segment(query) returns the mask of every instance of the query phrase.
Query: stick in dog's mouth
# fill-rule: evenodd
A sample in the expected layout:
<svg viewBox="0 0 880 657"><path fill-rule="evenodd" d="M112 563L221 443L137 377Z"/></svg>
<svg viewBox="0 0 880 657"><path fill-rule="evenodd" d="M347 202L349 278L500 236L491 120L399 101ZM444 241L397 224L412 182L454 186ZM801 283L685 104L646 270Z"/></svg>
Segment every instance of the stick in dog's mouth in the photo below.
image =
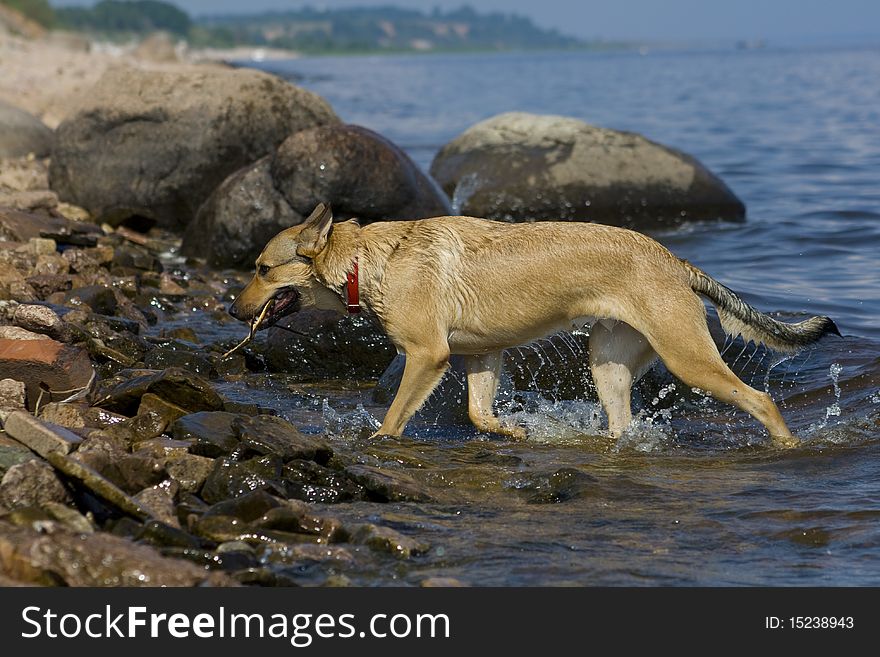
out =
<svg viewBox="0 0 880 657"><path fill-rule="evenodd" d="M253 340L258 331L272 326L285 316L295 311L301 294L294 288L282 289L265 303L260 313L251 321L248 335L232 349L223 354L222 358L226 358Z"/></svg>

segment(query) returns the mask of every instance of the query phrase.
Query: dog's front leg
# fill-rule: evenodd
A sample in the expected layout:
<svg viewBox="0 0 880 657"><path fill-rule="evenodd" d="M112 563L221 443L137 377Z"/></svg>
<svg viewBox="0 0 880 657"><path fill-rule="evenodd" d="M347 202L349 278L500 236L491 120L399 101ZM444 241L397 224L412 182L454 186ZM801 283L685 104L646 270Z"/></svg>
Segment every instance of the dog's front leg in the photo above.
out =
<svg viewBox="0 0 880 657"><path fill-rule="evenodd" d="M408 421L426 400L439 382L449 365L449 350L447 345L430 350L419 349L405 352L406 363L400 386L380 428L373 436L384 435L397 436L401 435Z"/></svg>
<svg viewBox="0 0 880 657"><path fill-rule="evenodd" d="M500 434L512 437L516 439L525 439L525 430L519 427L502 425L494 413L492 408L499 382L503 357L503 352L498 351L482 355L472 355L464 357L464 363L467 375L468 395L468 410L470 418L475 427L481 431Z"/></svg>

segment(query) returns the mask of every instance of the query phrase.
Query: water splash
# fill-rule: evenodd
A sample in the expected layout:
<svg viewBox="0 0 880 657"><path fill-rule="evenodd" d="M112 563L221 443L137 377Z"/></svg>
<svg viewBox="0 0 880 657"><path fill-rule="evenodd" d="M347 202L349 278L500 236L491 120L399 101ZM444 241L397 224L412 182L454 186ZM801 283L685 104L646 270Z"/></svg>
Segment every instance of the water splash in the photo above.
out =
<svg viewBox="0 0 880 657"><path fill-rule="evenodd" d="M377 430L382 425L360 402L355 409L349 412L340 412L333 409L329 402L329 399L325 398L322 403L321 415L324 423L324 428L327 433L333 435L339 435L351 433L364 433L368 431L371 433Z"/></svg>
<svg viewBox="0 0 880 657"><path fill-rule="evenodd" d="M842 413L840 404L841 394L839 383L839 377L843 370L843 366L838 363L831 363L829 370L829 375L832 382L835 401L826 408L825 417L808 427L808 431L812 433L824 429L828 426L831 419L835 417L840 417Z"/></svg>

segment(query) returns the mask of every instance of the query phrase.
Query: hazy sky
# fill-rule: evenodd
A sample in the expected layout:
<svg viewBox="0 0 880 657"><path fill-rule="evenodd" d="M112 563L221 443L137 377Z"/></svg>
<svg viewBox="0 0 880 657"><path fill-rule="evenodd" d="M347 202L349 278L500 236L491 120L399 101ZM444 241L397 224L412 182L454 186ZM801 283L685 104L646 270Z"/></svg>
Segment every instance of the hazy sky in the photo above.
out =
<svg viewBox="0 0 880 657"><path fill-rule="evenodd" d="M553 27L575 36L620 39L695 41L725 39L749 39L818 40L837 37L877 37L880 33L880 0L309 0L170 0L192 14L238 13L301 7L338 7L392 5L428 10L434 7L453 8L468 4L479 10L514 12L526 15L543 27ZM54 5L92 5L94 0L49 0Z"/></svg>

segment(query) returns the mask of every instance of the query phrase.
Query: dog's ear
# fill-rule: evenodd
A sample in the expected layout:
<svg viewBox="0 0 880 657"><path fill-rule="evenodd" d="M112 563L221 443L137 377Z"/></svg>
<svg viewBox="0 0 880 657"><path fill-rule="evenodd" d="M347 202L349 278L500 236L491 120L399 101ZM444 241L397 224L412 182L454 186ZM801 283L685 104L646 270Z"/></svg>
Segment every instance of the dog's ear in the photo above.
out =
<svg viewBox="0 0 880 657"><path fill-rule="evenodd" d="M303 223L303 229L298 237L297 254L309 258L314 258L325 248L333 222L333 216L330 204L319 203L313 212Z"/></svg>

